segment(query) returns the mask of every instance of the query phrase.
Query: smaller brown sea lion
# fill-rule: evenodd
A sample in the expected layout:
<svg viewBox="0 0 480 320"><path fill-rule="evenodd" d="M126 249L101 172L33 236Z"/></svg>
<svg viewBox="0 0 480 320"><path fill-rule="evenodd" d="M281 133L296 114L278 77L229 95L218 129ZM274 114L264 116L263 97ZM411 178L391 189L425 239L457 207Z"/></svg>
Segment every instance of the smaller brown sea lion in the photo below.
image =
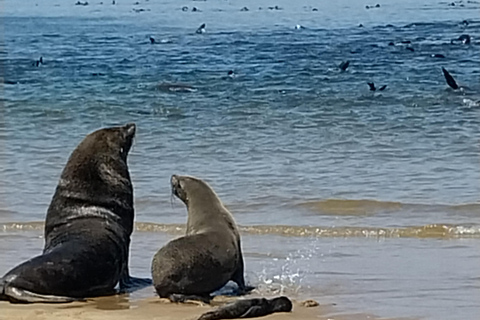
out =
<svg viewBox="0 0 480 320"><path fill-rule="evenodd" d="M204 181L195 177L173 175L171 179L172 193L186 204L188 212L188 219L186 236L173 240L158 251L155 255L152 262L152 274L155 288L159 296L177 302L193 299L209 302L211 293L221 288L230 280L236 282L240 293L253 289L245 287L244 274L244 266L239 233L232 215L224 206L214 190Z"/></svg>

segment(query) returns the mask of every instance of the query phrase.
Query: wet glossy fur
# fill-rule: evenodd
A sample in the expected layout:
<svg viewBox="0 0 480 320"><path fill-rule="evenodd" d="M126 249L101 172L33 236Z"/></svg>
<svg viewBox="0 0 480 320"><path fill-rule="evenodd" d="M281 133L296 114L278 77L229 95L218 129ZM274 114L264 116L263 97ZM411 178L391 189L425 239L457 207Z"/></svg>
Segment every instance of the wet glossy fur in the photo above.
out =
<svg viewBox="0 0 480 320"><path fill-rule="evenodd" d="M125 287L132 282L128 273L128 261L130 238L133 228L134 211L133 206L133 191L126 160L135 132L135 125L131 124L125 126L99 130L87 136L74 151L67 162L48 210L45 225L45 245L43 254L24 262L7 273L2 279L3 283L0 293L0 298L7 299L13 302L68 302L81 298L112 294L117 284Z"/></svg>

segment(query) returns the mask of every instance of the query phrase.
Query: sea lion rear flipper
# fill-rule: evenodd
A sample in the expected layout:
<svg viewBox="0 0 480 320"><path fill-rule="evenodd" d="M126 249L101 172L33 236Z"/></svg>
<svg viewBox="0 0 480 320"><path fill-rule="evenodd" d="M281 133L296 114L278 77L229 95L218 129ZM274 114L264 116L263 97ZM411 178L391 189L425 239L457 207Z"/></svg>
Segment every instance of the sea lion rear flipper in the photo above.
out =
<svg viewBox="0 0 480 320"><path fill-rule="evenodd" d="M252 286L248 286L245 284L244 273L244 268L243 255L241 249L239 251L240 255L240 259L238 267L231 279L233 281L238 284L238 295L241 295L246 294L256 288Z"/></svg>
<svg viewBox="0 0 480 320"><path fill-rule="evenodd" d="M120 293L132 292L144 288L153 284L152 280L148 278L143 278L131 277L128 272L121 278L121 279L119 283L120 291Z"/></svg>

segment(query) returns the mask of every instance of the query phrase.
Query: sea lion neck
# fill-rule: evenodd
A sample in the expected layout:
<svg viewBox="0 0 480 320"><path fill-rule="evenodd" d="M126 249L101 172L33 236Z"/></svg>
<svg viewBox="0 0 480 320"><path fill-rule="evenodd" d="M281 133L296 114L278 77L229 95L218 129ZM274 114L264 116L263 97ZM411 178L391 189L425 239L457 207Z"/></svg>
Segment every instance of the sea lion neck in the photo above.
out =
<svg viewBox="0 0 480 320"><path fill-rule="evenodd" d="M194 196L187 196L186 204L188 214L187 229L187 234L197 233L209 229L219 220L224 220L223 213L225 210L223 205L217 197L209 193L203 192Z"/></svg>
<svg viewBox="0 0 480 320"><path fill-rule="evenodd" d="M211 231L217 232L224 229L226 223L228 232L232 232L238 237L238 232L233 218L229 211L224 206L218 197L209 197L203 198L197 197L193 197L187 205L188 216L187 225L187 235Z"/></svg>

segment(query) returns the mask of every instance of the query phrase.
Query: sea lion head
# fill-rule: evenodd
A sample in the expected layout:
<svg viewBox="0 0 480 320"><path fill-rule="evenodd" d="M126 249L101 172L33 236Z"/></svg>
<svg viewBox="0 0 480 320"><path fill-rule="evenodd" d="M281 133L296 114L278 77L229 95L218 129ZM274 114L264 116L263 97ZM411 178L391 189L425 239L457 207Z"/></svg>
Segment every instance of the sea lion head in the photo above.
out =
<svg viewBox="0 0 480 320"><path fill-rule="evenodd" d="M127 179L130 180L126 163L127 157L134 139L136 128L135 124L129 123L124 126L104 128L88 134L72 153L62 174L63 179L67 178L84 179L90 182L100 179L109 184L114 184L119 181L113 181L112 179L115 172Z"/></svg>
<svg viewBox="0 0 480 320"><path fill-rule="evenodd" d="M187 231L187 235L208 231L222 231L230 232L238 241L239 235L235 222L231 214L223 205L220 199L212 188L204 181L198 178L190 176L185 176L173 175L171 178L172 193L186 204L188 212Z"/></svg>
<svg viewBox="0 0 480 320"><path fill-rule="evenodd" d="M135 134L136 128L135 124L131 123L123 126L104 128L88 134L72 153L62 173L61 178L59 183L59 187L64 186L71 194L75 199L75 191L83 194L82 199L88 193L87 199L102 198L102 203L107 198L115 197L127 200L123 195L133 193L130 177L127 164L127 156L132 145ZM129 201L133 203L133 196ZM68 197L68 193L63 195Z"/></svg>
<svg viewBox="0 0 480 320"><path fill-rule="evenodd" d="M188 207L197 200L205 200L210 201L215 200L219 201L218 197L213 189L204 181L198 178L191 176L186 176L172 175L171 179L172 193L185 203Z"/></svg>
<svg viewBox="0 0 480 320"><path fill-rule="evenodd" d="M136 130L136 126L134 123L130 123L123 126L106 128L98 130L88 135L77 148L72 155L80 153L88 149L88 153L91 157L93 153L89 150L93 150L98 154L103 155L107 153L112 156L118 155L123 161L125 161L132 145Z"/></svg>

